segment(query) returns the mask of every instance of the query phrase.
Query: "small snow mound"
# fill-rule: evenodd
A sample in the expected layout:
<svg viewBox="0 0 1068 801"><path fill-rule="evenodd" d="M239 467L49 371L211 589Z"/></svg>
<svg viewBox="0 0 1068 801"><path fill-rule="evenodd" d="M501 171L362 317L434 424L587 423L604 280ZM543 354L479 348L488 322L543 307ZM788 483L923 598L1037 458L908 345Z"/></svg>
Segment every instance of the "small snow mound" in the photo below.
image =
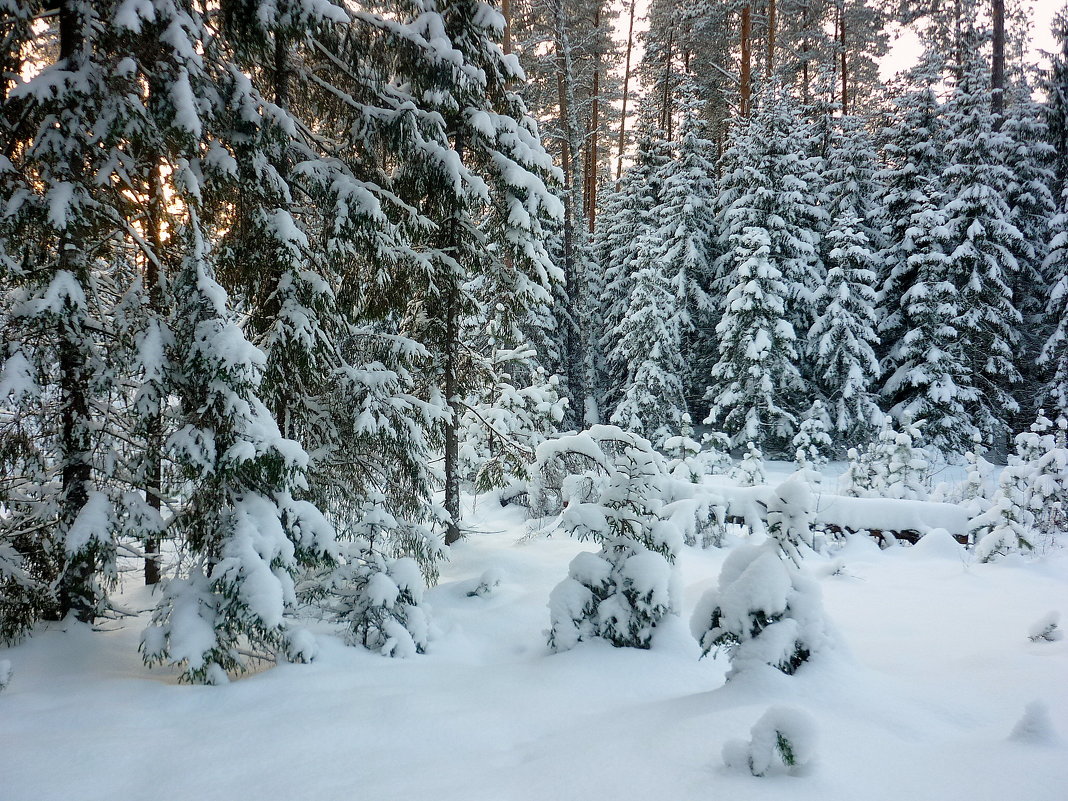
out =
<svg viewBox="0 0 1068 801"><path fill-rule="evenodd" d="M1029 639L1033 642L1052 642L1060 640L1063 636L1063 632L1059 628L1060 613L1056 611L1051 611L1045 615L1030 627L1028 634Z"/></svg>
<svg viewBox="0 0 1068 801"><path fill-rule="evenodd" d="M915 557L934 558L942 558L959 560L963 551L963 547L945 528L934 528L922 536L913 547L907 550L908 554Z"/></svg>
<svg viewBox="0 0 1068 801"><path fill-rule="evenodd" d="M11 660L0 660L0 692L7 688L10 683L13 674Z"/></svg>
<svg viewBox="0 0 1068 801"><path fill-rule="evenodd" d="M1036 700L1026 706L1024 713L1014 727L1009 739L1014 741L1032 744L1056 744L1060 740L1054 728L1048 707L1044 702Z"/></svg>

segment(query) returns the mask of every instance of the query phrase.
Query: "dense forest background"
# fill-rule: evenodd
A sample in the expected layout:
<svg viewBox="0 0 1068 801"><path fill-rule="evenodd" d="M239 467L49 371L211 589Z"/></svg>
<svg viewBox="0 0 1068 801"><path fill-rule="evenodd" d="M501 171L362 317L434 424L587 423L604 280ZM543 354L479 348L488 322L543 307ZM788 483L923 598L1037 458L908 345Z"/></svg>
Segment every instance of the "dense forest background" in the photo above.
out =
<svg viewBox="0 0 1068 801"><path fill-rule="evenodd" d="M0 406L0 640L15 640L38 620L105 615L120 556L143 558L146 582L164 582L142 649L147 661L180 663L190 679L214 682L265 653L310 658L308 641L285 621L299 598L332 598L366 639L391 636L390 621L369 622L378 576L388 576L413 648L421 648L417 589L463 533L460 494L525 481L543 441L597 424L611 424L659 451L763 454L809 462L865 448L894 432L952 461L986 451L1002 459L1014 434L1068 411L1068 16L1057 16L1049 71L1030 67L1028 4L1002 0L935 3L864 0L654 0L636 59L633 1L621 8L595 0L334 2L330 0L0 0L0 324L4 331ZM879 76L893 24L918 30L924 53L915 66L886 83Z"/></svg>

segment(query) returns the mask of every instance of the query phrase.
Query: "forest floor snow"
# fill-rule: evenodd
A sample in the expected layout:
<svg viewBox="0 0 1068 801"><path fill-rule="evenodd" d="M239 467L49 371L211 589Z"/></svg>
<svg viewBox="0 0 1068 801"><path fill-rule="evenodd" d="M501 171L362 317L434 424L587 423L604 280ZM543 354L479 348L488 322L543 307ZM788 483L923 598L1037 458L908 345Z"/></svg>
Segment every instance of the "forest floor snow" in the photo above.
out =
<svg viewBox="0 0 1068 801"><path fill-rule="evenodd" d="M528 524L519 508L503 509L486 495L470 510L468 539L454 547L439 584L429 592L435 632L427 655L398 661L344 645L324 623L316 628L322 652L312 665L283 664L219 687L178 686L172 670L144 668L136 648L146 615L106 623L104 631L52 623L18 646L0 650L13 669L10 685L0 696L0 800L5 801L171 801L420 799L478 801L759 799L901 801L1064 801L1068 796L1068 640L1031 642L1027 636L1035 623L1052 610L1068 613L1068 550L1052 549L1035 559L1006 558L992 565L978 564L947 536L882 551L870 540L855 536L832 554L811 557L804 568L819 580L837 644L789 677L770 670L725 682L726 658L703 658L688 630L689 615L703 591L714 585L727 549L685 549L679 560L683 591L681 615L660 628L650 651L616 649L597 641L554 655L546 647L548 594L584 545ZM723 765L724 743L743 738L771 706L806 712L815 730L814 760L804 771L779 769L760 779ZM500 571L502 585L489 597L467 596L490 567ZM148 590L136 587L119 597L127 608L146 609L153 604Z"/></svg>

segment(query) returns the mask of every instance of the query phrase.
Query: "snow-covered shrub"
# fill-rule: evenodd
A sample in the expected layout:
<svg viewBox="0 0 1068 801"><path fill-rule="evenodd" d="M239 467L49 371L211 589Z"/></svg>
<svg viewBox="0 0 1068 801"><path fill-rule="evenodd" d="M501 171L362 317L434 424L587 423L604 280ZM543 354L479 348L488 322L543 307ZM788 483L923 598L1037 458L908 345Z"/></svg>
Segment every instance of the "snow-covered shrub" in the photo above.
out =
<svg viewBox="0 0 1068 801"><path fill-rule="evenodd" d="M681 531L685 544L705 548L721 546L726 532L726 518L727 504L721 496L703 487L677 480L668 482L664 505L660 513L662 518L670 521Z"/></svg>
<svg viewBox="0 0 1068 801"><path fill-rule="evenodd" d="M816 737L814 722L809 714L796 708L772 707L752 726L750 741L732 740L726 743L723 750L723 760L728 768L747 770L754 776L759 777L765 776L778 762L787 770L802 768L812 761L814 754Z"/></svg>
<svg viewBox="0 0 1068 801"><path fill-rule="evenodd" d="M848 463L841 479L841 490L844 495L855 497L865 497L871 488L872 483L871 476L871 466L856 448L849 448L847 452Z"/></svg>
<svg viewBox="0 0 1068 801"><path fill-rule="evenodd" d="M747 443L746 454L738 465L731 472L731 477L741 486L756 486L766 483L766 474L764 468L763 454L760 448L751 441Z"/></svg>
<svg viewBox="0 0 1068 801"><path fill-rule="evenodd" d="M531 358L532 352L528 350L496 352L483 366L487 373L486 386L491 388L481 395L474 395L466 400L460 422L460 446L459 456L463 473L476 489L483 491L505 486L511 478L526 478L534 448L557 430L563 419L567 401L560 391L558 377L546 375L542 367L529 372L522 382L515 378L525 374L522 361Z"/></svg>
<svg viewBox="0 0 1068 801"><path fill-rule="evenodd" d="M895 430L893 420L888 415L876 439L859 459L850 458L856 464L847 480L862 491L856 494L871 494L883 497L901 499L924 499L928 496L925 486L930 467L927 457L921 448L917 446L923 421L914 422L907 418L901 422L900 430Z"/></svg>
<svg viewBox="0 0 1068 801"><path fill-rule="evenodd" d="M544 443L538 450L537 473L544 474L550 461L576 466L585 462L585 468L560 481L561 500L560 527L580 540L591 540L601 545L601 551L580 553L569 565L569 576L552 591L550 598L551 627L548 641L555 650L563 650L594 637L602 637L616 646L649 648L654 627L675 608L673 566L681 538L675 525L659 517L663 504L665 476L663 462L647 440L614 426L593 426L587 432Z"/></svg>
<svg viewBox="0 0 1068 801"><path fill-rule="evenodd" d="M827 463L833 444L828 432L830 422L822 401L814 400L792 441L795 455L795 462L799 469L813 469L818 470Z"/></svg>
<svg viewBox="0 0 1068 801"><path fill-rule="evenodd" d="M351 644L360 645L387 656L407 657L426 651L429 626L427 613L423 603L424 581L417 562L410 557L388 558L375 551L367 540L358 540L345 547L345 564L336 569L332 582L330 607L338 619L347 626L346 638Z"/></svg>
<svg viewBox="0 0 1068 801"><path fill-rule="evenodd" d="M731 450L730 439L724 432L712 431L702 434L702 449L699 458L705 468L704 472L711 474L726 474L730 472L733 466L733 460L730 454Z"/></svg>
<svg viewBox="0 0 1068 801"><path fill-rule="evenodd" d="M4 660L0 660L0 692L4 691L10 683L13 674L11 661L6 659Z"/></svg>
<svg viewBox="0 0 1068 801"><path fill-rule="evenodd" d="M346 637L350 644L360 645L388 656L409 656L426 651L428 636L428 613L422 602L425 585L424 573L418 561L410 556L397 556L396 546L404 528L381 504L381 496L373 496L363 507L360 518L344 533L350 540L343 545L341 561L311 592L323 596L323 605L333 617L347 627Z"/></svg>
<svg viewBox="0 0 1068 801"><path fill-rule="evenodd" d="M706 593L699 603L691 621L691 630L705 653L726 651L732 665L727 679L758 666L769 665L791 675L822 646L826 637L824 618L818 585L784 562L775 543L769 542L760 546L744 546L732 551L723 564L717 587Z"/></svg>
<svg viewBox="0 0 1068 801"><path fill-rule="evenodd" d="M1063 633L1059 627L1060 614L1054 611L1045 615L1030 627L1028 638L1033 642L1054 642L1062 639Z"/></svg>
<svg viewBox="0 0 1068 801"><path fill-rule="evenodd" d="M976 555L983 562L1011 552L1034 550L1041 538L1049 539L1067 528L1063 513L1068 507L1068 449L1064 442L1064 427L1059 419L1056 433L1050 432L1052 426L1040 411L1038 419L1029 432L1023 432L1015 438L1016 452L1002 472L990 508L972 517L969 528L976 545Z"/></svg>
<svg viewBox="0 0 1068 801"><path fill-rule="evenodd" d="M467 593L467 597L488 597L494 595L501 584L503 579L503 574L498 568L490 568L483 572L478 583L474 589Z"/></svg>
<svg viewBox="0 0 1068 801"><path fill-rule="evenodd" d="M663 444L663 448L668 457L667 468L668 473L674 478L696 484L700 483L702 475L706 472L706 464L699 458L702 448L701 444L692 438L693 431L689 415L684 413L680 434L666 439Z"/></svg>
<svg viewBox="0 0 1068 801"><path fill-rule="evenodd" d="M815 520L815 500L809 480L811 471L799 471L775 488L767 502L768 533L775 541L783 555L791 560L794 564L799 565L801 558L800 545L814 548L813 524Z"/></svg>

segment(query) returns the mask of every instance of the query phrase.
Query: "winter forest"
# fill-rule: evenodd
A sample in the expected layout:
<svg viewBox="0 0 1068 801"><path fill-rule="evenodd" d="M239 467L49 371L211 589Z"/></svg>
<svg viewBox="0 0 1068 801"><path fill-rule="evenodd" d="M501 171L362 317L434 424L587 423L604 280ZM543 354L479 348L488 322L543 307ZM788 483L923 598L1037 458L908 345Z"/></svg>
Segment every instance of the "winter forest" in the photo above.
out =
<svg viewBox="0 0 1068 801"><path fill-rule="evenodd" d="M272 719L225 706L250 698L314 729L341 703L361 708L336 731L373 753L375 796L454 798L700 798L720 780L748 799L800 777L802 798L857 797L880 761L878 725L914 760L884 797L927 797L962 764L978 799L1026 774L1028 799L1054 799L1066 780L1067 655L1054 606L1068 598L1068 60L1068 8L1053 17L1054 52L1035 55L1032 2L1016 0L117 0L0 0L0 744L0 798L114 797L122 782L72 765L45 781L42 755L98 736L87 709L107 705L117 727L162 707L189 738L202 714L250 730ZM420 738L449 716L457 763L495 787L471 793L405 761L450 763ZM210 793L186 776L202 764L167 754L160 776L129 774L185 797L236 797L220 762ZM253 785L259 797L357 798L306 767L289 785ZM932 683L904 692L914 658L970 677L948 694ZM872 742L872 753L817 753L815 730L828 742ZM591 720L592 745L539 707ZM897 36L919 43L906 64L886 66ZM643 784L626 771L672 758ZM563 759L566 773L549 787L542 769ZM992 700L1002 681L1031 693ZM285 748L257 733L264 760ZM629 727L646 732L636 743L610 739ZM385 703L406 693L412 699L395 715Z"/></svg>

